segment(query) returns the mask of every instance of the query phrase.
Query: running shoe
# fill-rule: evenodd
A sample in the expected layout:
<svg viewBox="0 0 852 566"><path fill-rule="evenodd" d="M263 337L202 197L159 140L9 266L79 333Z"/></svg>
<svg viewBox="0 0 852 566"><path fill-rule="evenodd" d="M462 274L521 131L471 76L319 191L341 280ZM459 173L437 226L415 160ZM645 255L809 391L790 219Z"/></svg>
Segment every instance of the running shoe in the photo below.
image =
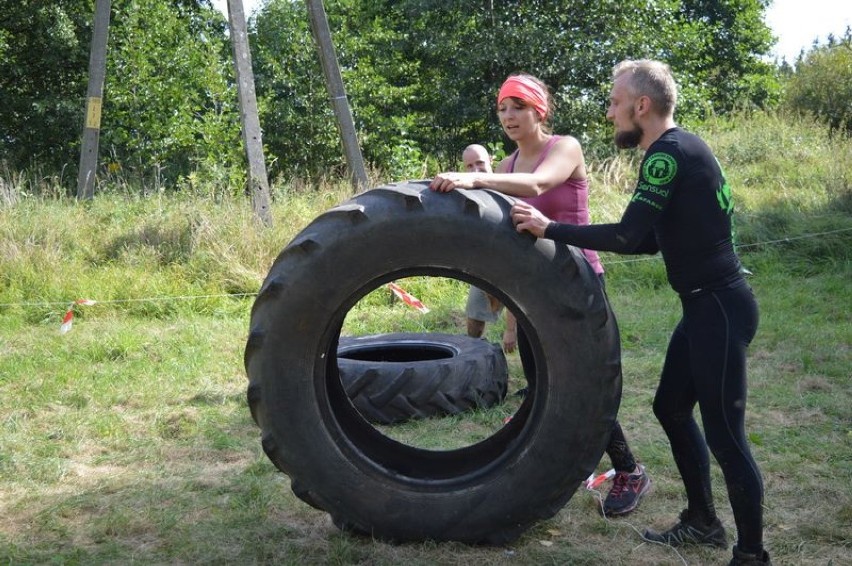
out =
<svg viewBox="0 0 852 566"><path fill-rule="evenodd" d="M715 518L708 526L690 518L688 510L683 510L680 515L679 522L666 531L658 532L647 530L643 533L643 538L651 542L655 542L673 546L680 546L685 544L708 545L722 548L727 547L727 538L726 533L719 519Z"/></svg>
<svg viewBox="0 0 852 566"><path fill-rule="evenodd" d="M771 566L771 561L768 553L764 550L759 553L746 553L739 550L737 546L733 546L733 557L728 566Z"/></svg>
<svg viewBox="0 0 852 566"><path fill-rule="evenodd" d="M603 504L603 514L608 517L625 515L636 509L642 497L650 490L651 482L642 465L638 465L638 472L634 473L624 472L616 472L613 480L613 484Z"/></svg>

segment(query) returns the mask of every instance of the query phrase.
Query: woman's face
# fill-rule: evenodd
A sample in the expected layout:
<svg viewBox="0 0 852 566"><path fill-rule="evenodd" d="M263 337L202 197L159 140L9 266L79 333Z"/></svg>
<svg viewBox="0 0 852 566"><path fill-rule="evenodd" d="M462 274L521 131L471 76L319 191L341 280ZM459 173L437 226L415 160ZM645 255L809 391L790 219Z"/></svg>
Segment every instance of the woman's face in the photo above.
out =
<svg viewBox="0 0 852 566"><path fill-rule="evenodd" d="M514 141L538 132L541 126L541 120L535 108L522 100L514 97L506 97L498 105L497 113L502 127L507 136Z"/></svg>

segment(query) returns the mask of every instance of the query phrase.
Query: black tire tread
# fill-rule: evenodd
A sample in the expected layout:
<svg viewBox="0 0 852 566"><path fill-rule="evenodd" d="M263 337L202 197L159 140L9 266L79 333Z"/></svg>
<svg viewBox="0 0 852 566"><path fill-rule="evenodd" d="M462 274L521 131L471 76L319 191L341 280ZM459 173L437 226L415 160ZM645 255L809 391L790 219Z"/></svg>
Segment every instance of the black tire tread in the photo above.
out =
<svg viewBox="0 0 852 566"><path fill-rule="evenodd" d="M261 432L261 446L274 465L290 477L293 493L312 507L328 512L337 527L392 541L446 540L491 544L508 544L536 522L554 516L599 461L617 414L621 383L617 328L606 300L579 251L515 233L507 215L513 199L490 191L452 191L443 195L430 194L425 182L405 182L370 190L315 218L276 258L252 308L248 343L244 358L248 380L247 401ZM337 401L323 362L323 348L333 347L347 309L368 289L408 273L421 274L420 266L438 266L474 283L492 283L520 307L533 334L530 339L537 385L517 416L490 443L432 457L428 451L407 450L361 429ZM367 250L364 245L385 237L380 251L393 267L378 274L376 264L350 261L342 268L339 259L355 257ZM435 395L428 401L446 409L493 394L488 388ZM468 272L470 256L460 258L455 241L467 239L483 249L501 248L500 261L477 255L473 272ZM395 393L390 399L411 411L412 397ZM304 289L337 297L316 304ZM400 250L407 245L418 252L412 264ZM345 284L331 278L330 273L348 273ZM530 269L519 271L512 262L523 262Z"/></svg>
<svg viewBox="0 0 852 566"><path fill-rule="evenodd" d="M389 349L402 341L441 345L450 343L460 350L456 356L441 360L382 363L362 361L338 357L338 366L345 391L363 416L372 422L383 424L395 424L415 418L419 419L445 415L455 415L472 409L492 407L504 400L508 384L508 367L500 346L476 338L439 334L399 334L360 337L353 339L341 338L340 346L351 351L385 346Z"/></svg>

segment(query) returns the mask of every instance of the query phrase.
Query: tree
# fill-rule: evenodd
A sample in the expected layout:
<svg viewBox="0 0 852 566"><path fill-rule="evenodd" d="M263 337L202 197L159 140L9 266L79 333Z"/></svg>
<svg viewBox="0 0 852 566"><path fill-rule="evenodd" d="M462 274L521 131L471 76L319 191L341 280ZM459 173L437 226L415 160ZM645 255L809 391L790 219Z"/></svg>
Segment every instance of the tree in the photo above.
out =
<svg viewBox="0 0 852 566"><path fill-rule="evenodd" d="M101 147L111 152L110 160L141 177L155 171L165 180L194 179L198 172L204 172L219 181L228 181L243 162L240 146L239 114L224 18L205 2L164 2L160 0L125 0L115 3L106 82ZM242 186L242 178L231 180Z"/></svg>
<svg viewBox="0 0 852 566"><path fill-rule="evenodd" d="M763 16L770 0L683 0L678 8L661 55L676 70L683 94L681 105L690 117L702 119L709 113L726 113L743 106L766 108L778 103L780 95L780 85L773 65L764 60L774 41Z"/></svg>
<svg viewBox="0 0 852 566"><path fill-rule="evenodd" d="M94 9L94 0L62 0L49 3L37 0L0 0L0 133L0 158L13 168L22 169L36 164L58 172L64 165L76 163L79 153L75 141L79 137L85 101L88 48L91 38L91 20Z"/></svg>
<svg viewBox="0 0 852 566"><path fill-rule="evenodd" d="M495 113L495 95L506 75L523 70L539 76L552 88L557 108L553 129L580 137L588 153L613 151L604 117L612 66L623 58L659 58L672 64L682 90L677 119L687 122L744 105L773 105L778 91L774 67L762 61L773 39L762 19L768 0L388 0L325 0L326 11L365 160L395 178L427 176L439 168L455 167L462 147L473 141L514 148L502 135ZM116 166L140 176L159 170L165 180L192 180L204 175L241 188L238 110L225 20L206 0L114 0L100 146ZM35 158L57 169L76 162L83 111L93 0L0 0L0 132L0 157L21 168ZM249 24L263 136L273 175L308 176L343 173L344 160L304 1L268 0Z"/></svg>
<svg viewBox="0 0 852 566"><path fill-rule="evenodd" d="M287 0L271 0L254 18L253 56L265 143L272 158L272 174L309 176L342 173L345 165L338 132L304 3ZM356 0L324 2L348 97L354 108L353 112L360 143L365 159L394 177L412 176L423 157L420 148L411 142L410 134L428 122L428 118L420 113L408 102L419 89L418 61L405 60L404 54L390 47L405 33L390 25L380 13L375 19L368 18L369 3Z"/></svg>
<svg viewBox="0 0 852 566"><path fill-rule="evenodd" d="M157 168L165 180L183 177L198 169L226 176L240 169L229 165L240 162L238 113L224 19L206 0L113 0L100 147L116 167L143 175ZM79 140L83 119L94 0L0 0L0 123L0 158L18 170L35 164L57 173L65 166L75 166L79 155Z"/></svg>
<svg viewBox="0 0 852 566"><path fill-rule="evenodd" d="M406 62L389 66L373 63L369 68L384 75L388 83L412 93L396 111L423 118L407 135L426 154L434 155L451 164L465 143L501 139L501 132L494 113L495 95L501 82L512 72L527 71L540 77L553 89L558 108L554 123L556 131L573 132L591 146L610 132L603 120L612 66L621 59L649 57L669 61L680 81L683 94L679 115L688 118L701 118L708 111L725 112L742 103L757 105L772 104L777 87L772 66L761 61L771 45L771 34L762 19L767 0L578 0L568 1L522 0L474 3L458 0L374 0L358 3L348 11L349 28L361 30L362 41L369 44L374 57ZM365 101L352 95L357 116Z"/></svg>
<svg viewBox="0 0 852 566"><path fill-rule="evenodd" d="M271 162L270 173L272 177L283 174L307 176L323 170L332 171L338 168L342 173L343 159L333 113L328 101L321 68L311 35L306 5L302 2L271 0L249 24L255 80L264 144Z"/></svg>
<svg viewBox="0 0 852 566"><path fill-rule="evenodd" d="M815 43L811 50L801 55L796 64L795 71L788 77L783 105L797 112L810 114L827 124L832 132L852 135L852 75L852 28L847 28L842 38L829 37L825 45Z"/></svg>
<svg viewBox="0 0 852 566"><path fill-rule="evenodd" d="M333 0L325 3L366 158L394 173L415 172L429 154L454 165L461 148L471 141L496 142L502 137L494 112L496 90L509 73L522 70L536 73L549 83L568 110L558 115L557 128L585 132L601 121L602 84L607 82L610 66L619 59L614 52L636 52L647 40L642 31L656 15L645 0L573 2L571 11L542 0L490 3L478 10L459 0L418 0L396 1ZM339 147L334 136L314 51L306 48L309 38L300 4L277 0L268 3L257 16L258 80L266 106L266 137L271 153L286 157L288 167L316 171L336 163ZM309 149L299 142L307 136L313 141Z"/></svg>

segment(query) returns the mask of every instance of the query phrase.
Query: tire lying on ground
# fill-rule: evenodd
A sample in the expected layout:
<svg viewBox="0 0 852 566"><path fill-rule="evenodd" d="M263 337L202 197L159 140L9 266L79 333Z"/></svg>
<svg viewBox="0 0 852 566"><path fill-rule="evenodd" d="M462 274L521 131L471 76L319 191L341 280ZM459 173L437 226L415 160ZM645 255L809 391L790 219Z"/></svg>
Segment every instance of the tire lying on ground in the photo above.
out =
<svg viewBox="0 0 852 566"><path fill-rule="evenodd" d="M395 333L369 336L341 337L337 351L337 361L340 378L345 391L356 408L368 421L384 424L393 424L412 419L460 413L475 408L487 408L499 403L505 398L508 382L508 369L505 357L499 345L468 336L433 333Z"/></svg>
<svg viewBox="0 0 852 566"><path fill-rule="evenodd" d="M513 199L489 190L431 192L427 182L408 182L371 189L320 215L285 247L271 268L253 305L244 361L249 380L248 399L253 417L262 430L262 447L275 466L290 476L293 493L309 504L330 514L338 528L392 541L459 541L468 543L505 544L517 538L535 522L555 515L599 462L614 423L622 389L617 323L594 273L577 249L515 232L509 215ZM411 447L385 436L359 414L340 382L336 357L340 331L347 312L368 292L390 281L416 275L458 278L497 296L516 315L523 337L518 341L530 390L511 421L485 440L462 448L442 451Z"/></svg>

